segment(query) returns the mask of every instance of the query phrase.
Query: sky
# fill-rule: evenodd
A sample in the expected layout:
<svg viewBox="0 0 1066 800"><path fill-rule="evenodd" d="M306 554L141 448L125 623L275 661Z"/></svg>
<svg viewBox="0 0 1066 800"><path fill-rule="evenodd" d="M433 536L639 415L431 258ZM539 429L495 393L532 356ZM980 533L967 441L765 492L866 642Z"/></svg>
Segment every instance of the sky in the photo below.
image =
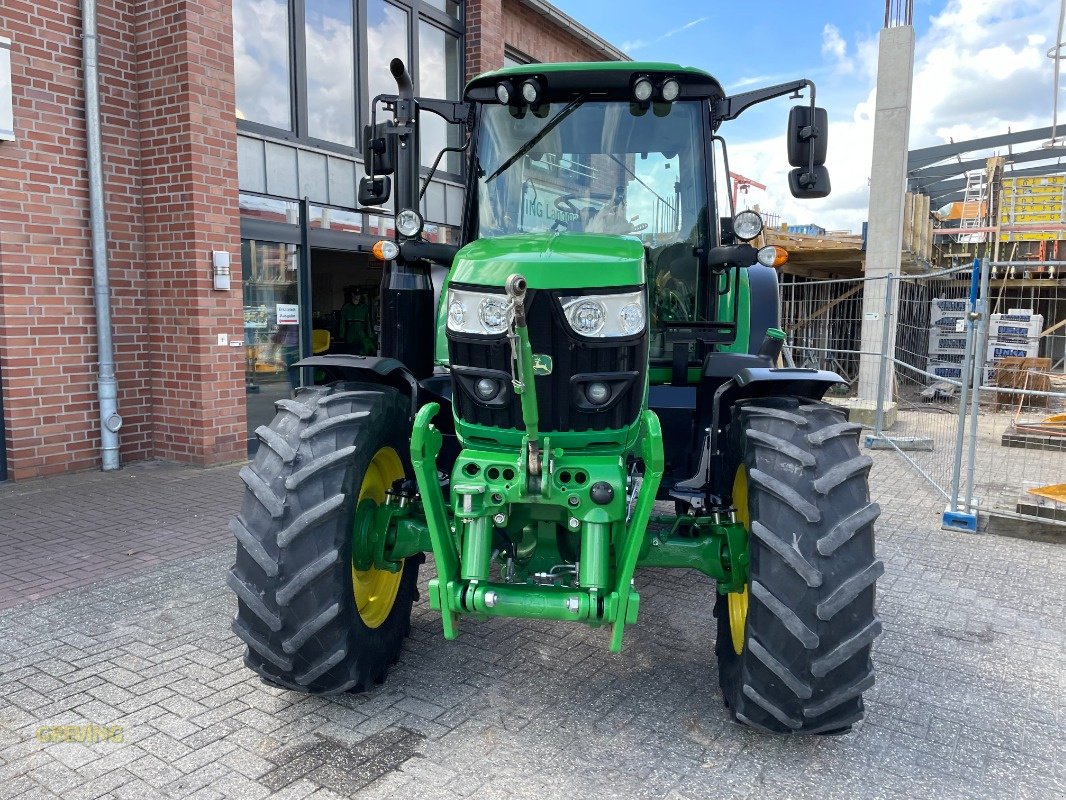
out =
<svg viewBox="0 0 1066 800"><path fill-rule="evenodd" d="M884 23L884 3L871 0L821 0L813 4L766 0L756 4L719 0L672 0L668 3L645 0L553 0L553 4L637 60L668 61L701 68L715 75L729 94L799 78L809 78L816 84L818 104L828 110L830 124L828 161L834 191L822 200L797 200L788 193L785 130L790 100L782 98L753 107L720 130L728 142L731 170L768 186L766 191L751 189L738 203L780 215L780 221L799 225L813 223L830 230L860 230L868 205L879 31ZM1054 0L914 0L914 24L916 39L909 149L1052 124L1053 61L1046 55L1056 39L1060 4ZM1066 73L1059 82L1059 121L1066 129Z"/></svg>

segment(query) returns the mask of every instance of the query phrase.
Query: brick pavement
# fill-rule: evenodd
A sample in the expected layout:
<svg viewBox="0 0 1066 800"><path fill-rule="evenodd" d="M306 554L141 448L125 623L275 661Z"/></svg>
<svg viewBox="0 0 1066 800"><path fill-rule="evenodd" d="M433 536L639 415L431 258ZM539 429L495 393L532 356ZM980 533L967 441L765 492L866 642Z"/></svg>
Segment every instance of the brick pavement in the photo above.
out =
<svg viewBox="0 0 1066 800"><path fill-rule="evenodd" d="M106 579L126 575L229 542L226 521L240 499L243 487L236 478L239 465L202 469L159 462L139 462L114 473L92 472L17 483L0 484L0 541L4 542L0 563L0 609Z"/></svg>
<svg viewBox="0 0 1066 800"><path fill-rule="evenodd" d="M307 697L264 687L241 664L242 649L227 627L235 605L222 579L232 557L228 543L0 612L0 797L356 797L363 798L511 797L824 798L1048 798L1066 795L1066 549L1052 544L942 532L935 528L941 502L915 482L889 454L877 453L873 493L886 509L879 527L879 549L886 566L878 601L886 632L873 648L879 682L868 694L868 720L852 734L823 740L761 736L727 721L716 686L710 585L692 573L654 571L637 576L642 593L641 622L629 628L622 656L607 653L607 633L575 625L508 620L464 621L457 642L442 641L439 616L418 605L408 646L385 685L363 696ZM136 485L149 494L163 487L196 499L155 518L153 531L206 529L231 513L238 488L231 470L187 477L173 468L156 467ZM123 742L43 744L34 738L38 725L86 723L123 725ZM62 496L79 490L76 482L40 497L38 517L76 507ZM69 556L55 550L60 565L79 552L78 539L68 534ZM107 481L96 476L84 496L103 495ZM203 520L191 527L181 517L191 507ZM7 517L9 487L0 494L0 519ZM0 556L8 574L15 559L8 551ZM128 518L135 502L117 512Z"/></svg>

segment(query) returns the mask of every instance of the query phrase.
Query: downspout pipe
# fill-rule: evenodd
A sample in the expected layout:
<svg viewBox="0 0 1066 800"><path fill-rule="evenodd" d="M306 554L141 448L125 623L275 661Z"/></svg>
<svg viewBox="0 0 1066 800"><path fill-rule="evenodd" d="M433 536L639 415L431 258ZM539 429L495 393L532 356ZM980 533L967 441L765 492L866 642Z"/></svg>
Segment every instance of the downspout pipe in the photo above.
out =
<svg viewBox="0 0 1066 800"><path fill-rule="evenodd" d="M117 385L113 350L104 189L100 119L98 59L97 0L82 0L83 81L84 85L90 218L98 356L97 394L100 413L101 465L104 471L116 470L120 467L118 432L123 422L117 411Z"/></svg>

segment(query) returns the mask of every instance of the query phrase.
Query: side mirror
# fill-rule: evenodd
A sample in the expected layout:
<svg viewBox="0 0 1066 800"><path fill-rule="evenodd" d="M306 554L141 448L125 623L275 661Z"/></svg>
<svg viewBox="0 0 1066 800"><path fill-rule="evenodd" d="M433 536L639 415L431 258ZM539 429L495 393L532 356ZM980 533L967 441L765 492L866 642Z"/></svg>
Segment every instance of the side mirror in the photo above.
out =
<svg viewBox="0 0 1066 800"><path fill-rule="evenodd" d="M379 176L377 177L366 177L360 180L358 192L358 201L360 206L378 206L387 202L391 194L391 179L387 176Z"/></svg>
<svg viewBox="0 0 1066 800"><path fill-rule="evenodd" d="M828 121L826 109L816 107L812 110L809 106L794 106L789 113L787 137L789 165L804 168L809 167L812 150L815 166L824 165L827 155Z"/></svg>
<svg viewBox="0 0 1066 800"><path fill-rule="evenodd" d="M363 131L363 149L367 173L371 175L390 175L395 172L397 147L397 134L387 134L385 130L388 123L379 123L375 126L365 125Z"/></svg>
<svg viewBox="0 0 1066 800"><path fill-rule="evenodd" d="M807 167L798 167L790 171L788 181L791 194L797 198L809 199L822 198L830 194L831 189L829 173L826 167L819 165L814 167L813 171L809 171Z"/></svg>

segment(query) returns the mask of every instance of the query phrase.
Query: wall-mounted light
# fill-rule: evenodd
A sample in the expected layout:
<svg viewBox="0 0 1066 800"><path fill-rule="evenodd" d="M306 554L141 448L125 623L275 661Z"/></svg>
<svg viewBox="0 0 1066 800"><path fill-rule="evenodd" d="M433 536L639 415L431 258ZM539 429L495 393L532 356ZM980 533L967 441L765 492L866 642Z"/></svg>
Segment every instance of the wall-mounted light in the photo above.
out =
<svg viewBox="0 0 1066 800"><path fill-rule="evenodd" d="M217 290L228 290L231 288L230 279L230 254L225 251L212 251L213 277L213 287Z"/></svg>
<svg viewBox="0 0 1066 800"><path fill-rule="evenodd" d="M12 93L11 55L11 39L4 37L0 37L0 141L11 141L15 140L14 129Z"/></svg>

